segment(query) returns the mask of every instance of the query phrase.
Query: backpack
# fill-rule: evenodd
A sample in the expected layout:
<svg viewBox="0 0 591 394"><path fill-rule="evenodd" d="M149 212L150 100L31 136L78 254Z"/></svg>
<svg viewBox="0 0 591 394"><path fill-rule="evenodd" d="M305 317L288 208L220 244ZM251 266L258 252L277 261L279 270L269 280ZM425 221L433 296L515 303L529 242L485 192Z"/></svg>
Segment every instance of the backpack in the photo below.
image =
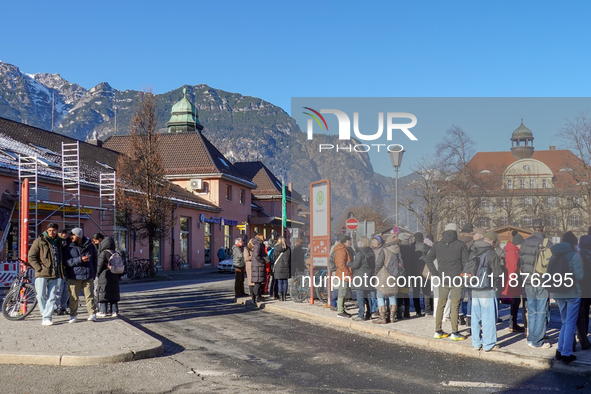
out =
<svg viewBox="0 0 591 394"><path fill-rule="evenodd" d="M123 274L125 271L125 265L123 260L121 256L118 252L114 251L109 251L108 249L108 251L111 255L108 261L107 268L114 274Z"/></svg>
<svg viewBox="0 0 591 394"><path fill-rule="evenodd" d="M403 276L405 274L405 270L403 265L402 260L398 254L393 254L390 259L386 268L388 273L392 276L395 277Z"/></svg>
<svg viewBox="0 0 591 394"><path fill-rule="evenodd" d="M591 251L586 249L581 249L579 252L581 259L584 275L582 281L588 281L591 277Z"/></svg>
<svg viewBox="0 0 591 394"><path fill-rule="evenodd" d="M535 262L534 269L534 273L538 273L542 275L546 273L550 259L552 255L550 248L548 246L549 240L548 238L544 238L543 243L539 247Z"/></svg>
<svg viewBox="0 0 591 394"><path fill-rule="evenodd" d="M565 274L570 272L569 266L569 262L565 255L560 255L560 256L553 258L549 263L547 267L547 272L553 278L555 274L559 274L561 278L565 278ZM573 286L565 286L565 280L560 281L560 286L557 286L556 281L551 281L549 290L551 293L564 294L568 292L573 289Z"/></svg>
<svg viewBox="0 0 591 394"><path fill-rule="evenodd" d="M330 272L336 272L337 270L335 259L335 254L337 254L333 251L330 255L329 260L329 268Z"/></svg>
<svg viewBox="0 0 591 394"><path fill-rule="evenodd" d="M474 268L473 271L473 277L479 278L477 282L476 282L470 278L466 281L467 287L471 289L481 290L494 288L493 287L490 274L492 272L488 263L488 250L479 256L473 256L470 262Z"/></svg>
<svg viewBox="0 0 591 394"><path fill-rule="evenodd" d="M273 255L274 251L274 247L272 247L267 253L267 257L269 258L270 262L270 264L274 264L275 260L274 262Z"/></svg>

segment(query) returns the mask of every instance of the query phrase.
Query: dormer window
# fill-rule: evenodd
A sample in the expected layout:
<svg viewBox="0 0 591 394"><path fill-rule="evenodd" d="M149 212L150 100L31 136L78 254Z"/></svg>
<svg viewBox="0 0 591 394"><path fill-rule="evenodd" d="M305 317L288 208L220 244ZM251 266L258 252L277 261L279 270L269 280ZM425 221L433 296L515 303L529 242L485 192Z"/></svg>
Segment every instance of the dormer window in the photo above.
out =
<svg viewBox="0 0 591 394"><path fill-rule="evenodd" d="M531 171L532 169L533 168L529 165L524 165L523 168L523 170L527 171Z"/></svg>

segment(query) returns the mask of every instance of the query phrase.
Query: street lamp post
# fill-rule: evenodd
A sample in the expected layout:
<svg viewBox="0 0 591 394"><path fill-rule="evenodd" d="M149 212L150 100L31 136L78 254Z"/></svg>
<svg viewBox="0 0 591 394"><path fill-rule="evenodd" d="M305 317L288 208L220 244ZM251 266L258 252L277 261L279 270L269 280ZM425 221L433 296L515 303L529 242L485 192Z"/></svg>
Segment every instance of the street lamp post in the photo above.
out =
<svg viewBox="0 0 591 394"><path fill-rule="evenodd" d="M395 145L393 150L390 150L389 152L392 164L395 169L396 175L395 191L396 197L396 225L398 228L398 172L401 165L402 160L404 152L402 145Z"/></svg>

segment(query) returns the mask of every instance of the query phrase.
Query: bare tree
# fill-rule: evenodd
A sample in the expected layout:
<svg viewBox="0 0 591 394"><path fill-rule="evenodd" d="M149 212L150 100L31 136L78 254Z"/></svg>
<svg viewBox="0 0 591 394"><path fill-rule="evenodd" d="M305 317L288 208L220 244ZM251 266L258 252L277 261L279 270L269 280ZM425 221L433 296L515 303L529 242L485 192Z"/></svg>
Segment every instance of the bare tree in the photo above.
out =
<svg viewBox="0 0 591 394"><path fill-rule="evenodd" d="M127 213L125 219L130 227L137 232L139 239L148 239L149 255L151 267L154 262L154 241L160 237L168 237L173 224L172 207L170 200L170 184L166 179L161 157L158 149L159 135L157 131L156 104L155 96L150 92L141 93L138 109L133 118L130 127L131 148L126 155L121 155L118 164L117 173L119 177L118 201L120 210Z"/></svg>
<svg viewBox="0 0 591 394"><path fill-rule="evenodd" d="M411 169L420 176L418 179L411 182L407 187L400 204L416 217L418 221L426 232L437 236L437 226L442 219L441 213L444 209L445 201L438 192L438 183L445 180L447 176L442 168L444 167L439 156L432 156L428 155L422 157L418 164Z"/></svg>

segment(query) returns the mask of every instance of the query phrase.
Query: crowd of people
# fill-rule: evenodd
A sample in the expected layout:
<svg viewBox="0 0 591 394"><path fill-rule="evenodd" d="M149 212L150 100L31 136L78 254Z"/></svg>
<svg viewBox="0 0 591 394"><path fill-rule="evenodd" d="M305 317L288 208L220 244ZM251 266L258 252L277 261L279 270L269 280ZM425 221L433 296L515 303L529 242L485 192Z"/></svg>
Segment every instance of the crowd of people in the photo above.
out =
<svg viewBox="0 0 591 394"><path fill-rule="evenodd" d="M500 243L497 234L493 231L467 224L460 229L453 223L447 224L438 242L429 234L391 234L360 238L354 248L350 236L343 234L331 249L330 259L334 261L334 269L331 275L342 279L331 293L331 308L340 318L351 318L356 321L371 320L375 324L387 324L411 318L411 298L415 317L434 315L434 338L462 341L469 337L458 328L466 324L474 349L488 352L499 348L497 330L500 303L510 305L509 332L524 333L528 346L534 349L552 348L546 333L550 317L549 299L554 297L560 311L561 328L556 349L556 359L568 364L577 358L574 353L577 336L583 351L591 348L588 338L589 313L591 298L582 291L591 287L591 230L579 240L571 231L564 233L555 246L545 234L544 220L536 219L533 223L532 234L525 238L515 230L507 243ZM305 269L301 240L295 239L293 252L282 236L265 241L262 234L257 234L245 247L241 238L236 239L233 252L236 275L235 297L246 296L243 283L247 276L252 304L256 307L266 292L270 297L285 301L288 281L295 271ZM345 300L349 297L356 298L358 305L357 315L351 315L346 311ZM441 325L448 320L451 324L451 333L444 332ZM573 279L570 285L557 286L555 282L566 283L567 278ZM410 279L400 286L396 278ZM522 324L517 323L520 307ZM551 278L552 285L541 279ZM367 277L376 279L368 284Z"/></svg>
<svg viewBox="0 0 591 394"><path fill-rule="evenodd" d="M56 223L49 223L46 230L34 240L28 252L28 262L35 272L35 287L39 306L42 316L42 326L53 326L53 314L64 315L69 313L70 317L68 323L75 323L78 319L79 294L83 290L88 316L87 321L96 321L98 317L117 317L119 312L118 305L120 298L119 282L121 274L112 272L111 266L121 262L121 258L115 250L115 244L112 238L97 232L92 238L85 237L81 228L73 228L71 232L59 231Z"/></svg>

